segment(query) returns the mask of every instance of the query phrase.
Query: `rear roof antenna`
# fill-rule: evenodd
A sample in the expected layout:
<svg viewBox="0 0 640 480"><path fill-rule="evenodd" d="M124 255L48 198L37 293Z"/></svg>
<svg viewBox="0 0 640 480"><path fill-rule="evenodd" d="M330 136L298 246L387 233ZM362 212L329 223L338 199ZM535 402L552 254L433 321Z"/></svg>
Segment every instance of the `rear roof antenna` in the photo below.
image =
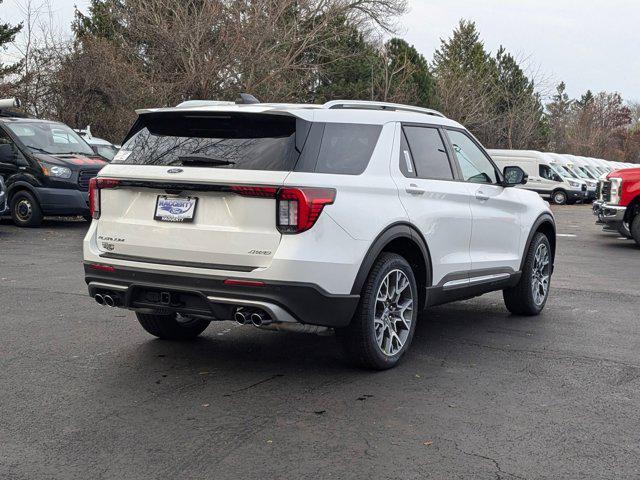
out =
<svg viewBox="0 0 640 480"><path fill-rule="evenodd" d="M238 100L237 98L235 102L237 104L256 104L261 103L257 98L250 94L245 93L241 93L240 92Z"/></svg>

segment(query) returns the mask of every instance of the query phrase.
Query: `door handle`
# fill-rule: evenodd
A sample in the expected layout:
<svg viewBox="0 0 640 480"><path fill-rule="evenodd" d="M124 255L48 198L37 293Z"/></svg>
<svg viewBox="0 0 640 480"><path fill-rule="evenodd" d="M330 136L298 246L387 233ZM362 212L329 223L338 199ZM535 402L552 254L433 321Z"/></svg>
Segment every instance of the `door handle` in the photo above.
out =
<svg viewBox="0 0 640 480"><path fill-rule="evenodd" d="M406 192L413 195L423 195L426 191L427 190L418 187L418 185L412 183L407 189L406 187Z"/></svg>
<svg viewBox="0 0 640 480"><path fill-rule="evenodd" d="M477 200L481 201L485 201L489 199L490 197L480 190L476 192L475 196Z"/></svg>

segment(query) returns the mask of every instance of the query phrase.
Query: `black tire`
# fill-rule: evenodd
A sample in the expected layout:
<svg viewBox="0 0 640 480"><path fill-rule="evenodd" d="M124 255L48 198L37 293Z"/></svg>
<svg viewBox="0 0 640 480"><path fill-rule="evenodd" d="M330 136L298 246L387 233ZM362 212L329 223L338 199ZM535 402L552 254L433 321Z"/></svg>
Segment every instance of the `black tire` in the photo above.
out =
<svg viewBox="0 0 640 480"><path fill-rule="evenodd" d="M624 222L618 226L618 231L622 237L624 237L628 239L633 239L633 237L630 230L630 225Z"/></svg>
<svg viewBox="0 0 640 480"><path fill-rule="evenodd" d="M639 247L640 245L640 214L637 214L632 220L630 226L631 235L634 240Z"/></svg>
<svg viewBox="0 0 640 480"><path fill-rule="evenodd" d="M551 199L554 204L561 205L566 205L568 201L568 197L566 192L563 190L557 190L552 193Z"/></svg>
<svg viewBox="0 0 640 480"><path fill-rule="evenodd" d="M551 283L551 250L550 243L546 235L540 233L536 233L526 254L522 275L517 285L503 291L503 296L506 307L512 313L518 315L532 316L540 314L544 307L548 298L549 291ZM541 245L545 246L548 253L548 263L545 270L548 276L548 280L546 292L541 302L534 299L534 271L536 263L536 254Z"/></svg>
<svg viewBox="0 0 640 480"><path fill-rule="evenodd" d="M42 211L38 202L34 196L29 191L19 191L11 197L10 206L11 216L15 225L21 227L37 227L41 225L43 218Z"/></svg>
<svg viewBox="0 0 640 480"><path fill-rule="evenodd" d="M349 326L343 329L338 330L337 334L343 345L350 360L356 365L370 369L383 370L391 368L398 364L408 349L413 338L417 321L419 300L417 287L414 274L410 265L403 257L392 253L383 253L376 261L362 289L360 302L353 318ZM374 322L375 310L380 307L382 302L377 301L378 293L388 275L398 275L397 271L401 272L408 281L413 308L406 310L405 318L412 320L408 329L402 328L398 338L404 337L404 344L393 354L383 353L383 347L378 344ZM385 326L380 323L382 325L380 337L383 345L386 343L389 353L393 353L392 349L394 343ZM402 304L408 303L406 288L402 290ZM396 325L402 325L400 320L391 320ZM386 306L384 312L388 311Z"/></svg>
<svg viewBox="0 0 640 480"><path fill-rule="evenodd" d="M136 315L139 322L145 331L159 338L167 340L176 340L181 341L194 339L204 331L208 326L210 321L198 318L192 318L175 314L149 314L136 312Z"/></svg>

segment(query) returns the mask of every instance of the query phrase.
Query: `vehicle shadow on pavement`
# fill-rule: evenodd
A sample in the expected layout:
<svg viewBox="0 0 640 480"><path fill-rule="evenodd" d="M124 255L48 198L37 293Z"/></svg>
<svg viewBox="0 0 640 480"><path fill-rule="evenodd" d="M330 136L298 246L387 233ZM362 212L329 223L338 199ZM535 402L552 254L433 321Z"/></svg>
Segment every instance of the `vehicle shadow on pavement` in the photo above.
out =
<svg viewBox="0 0 640 480"><path fill-rule="evenodd" d="M38 228L89 228L90 223L80 217L45 217L40 227L30 228L28 230L34 230ZM21 227L15 227L10 217L0 218L0 226L10 226L17 229Z"/></svg>
<svg viewBox="0 0 640 480"><path fill-rule="evenodd" d="M122 362L121 366L111 365L116 371L122 367L128 370L133 366L138 370L156 371L164 369L185 374L196 371L212 371L223 372L227 376L253 371L281 375L335 374L352 372L355 376L372 374L372 372L352 366L347 360L335 335L323 336L281 332L262 331L255 328L238 326L230 322L212 325L201 337L193 341L176 343L151 338L119 353L114 363ZM531 319L510 316L503 306L494 304L468 305L467 302L429 309L419 320L412 346L400 368L412 367L413 355L432 356L435 361L458 339L487 336L486 332L503 331L520 332L524 338L531 325Z"/></svg>

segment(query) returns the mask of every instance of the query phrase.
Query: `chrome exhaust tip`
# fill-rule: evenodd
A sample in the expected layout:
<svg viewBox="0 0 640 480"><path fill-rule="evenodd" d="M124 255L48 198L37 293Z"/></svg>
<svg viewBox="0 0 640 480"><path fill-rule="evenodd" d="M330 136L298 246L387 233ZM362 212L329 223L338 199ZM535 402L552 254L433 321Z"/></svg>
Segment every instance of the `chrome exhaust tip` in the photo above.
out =
<svg viewBox="0 0 640 480"><path fill-rule="evenodd" d="M240 325L245 325L249 323L250 322L249 315L244 313L241 308L237 309L234 315L234 320Z"/></svg>
<svg viewBox="0 0 640 480"><path fill-rule="evenodd" d="M272 323L272 322L271 318L266 315L265 313L261 312L254 312L251 316L251 322L252 322L254 326L259 327L268 325Z"/></svg>
<svg viewBox="0 0 640 480"><path fill-rule="evenodd" d="M104 298L104 304L109 307L113 307L115 306L115 302L113 298L109 295L104 295L103 300Z"/></svg>
<svg viewBox="0 0 640 480"><path fill-rule="evenodd" d="M94 297L95 301L100 305L105 305L104 297L100 294L96 294Z"/></svg>

